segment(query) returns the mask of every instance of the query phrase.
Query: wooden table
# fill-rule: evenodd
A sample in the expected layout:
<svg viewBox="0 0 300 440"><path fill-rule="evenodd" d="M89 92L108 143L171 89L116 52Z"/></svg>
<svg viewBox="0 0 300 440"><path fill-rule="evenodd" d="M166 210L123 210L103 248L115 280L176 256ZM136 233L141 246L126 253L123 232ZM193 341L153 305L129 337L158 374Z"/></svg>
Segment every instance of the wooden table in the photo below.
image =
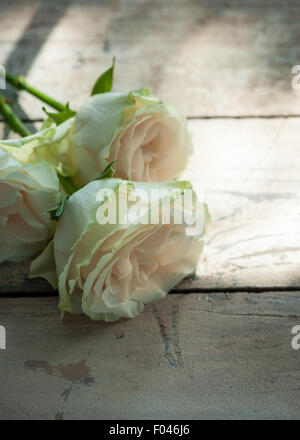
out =
<svg viewBox="0 0 300 440"><path fill-rule="evenodd" d="M190 178L197 190L204 190L213 220L196 276L183 281L165 300L147 306L143 314L133 320L122 320L113 324L93 322L84 317L68 316L61 322L56 308L57 296L43 280L27 281L28 262L19 265L5 264L0 265L0 322L7 330L7 350L0 350L0 418L47 419L87 418L91 419L162 418L173 419L300 418L300 351L292 348L292 327L300 324L300 93L291 87L292 67L300 63L300 3L296 0L227 0L118 0L1 1L0 63L14 74L24 74L30 82L62 101L69 101L75 109L88 97L92 85L98 74L110 65L113 54L117 57L115 90L127 90L147 86L162 99L173 102L189 117L189 127L194 138L195 152L184 177ZM43 116L40 103L22 91L17 99L9 87L6 94L14 99L14 107L29 127L38 126ZM0 137L12 136L0 121Z"/></svg>

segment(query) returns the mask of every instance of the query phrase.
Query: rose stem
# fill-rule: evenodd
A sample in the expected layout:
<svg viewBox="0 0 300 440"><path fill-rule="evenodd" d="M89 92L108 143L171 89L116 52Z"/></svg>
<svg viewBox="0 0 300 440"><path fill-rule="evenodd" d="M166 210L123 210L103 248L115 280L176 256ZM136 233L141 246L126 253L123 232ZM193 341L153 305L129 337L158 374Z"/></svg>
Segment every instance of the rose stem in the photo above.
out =
<svg viewBox="0 0 300 440"><path fill-rule="evenodd" d="M14 113L10 106L6 103L5 99L1 94L0 96L0 113L2 114L5 121L10 128L15 132L19 134L23 137L25 137L31 135L30 131L26 128L18 117Z"/></svg>
<svg viewBox="0 0 300 440"><path fill-rule="evenodd" d="M67 109L65 105L57 101L40 91L35 88L26 82L24 78L21 76L16 77L8 73L6 73L6 80L16 88L20 90L25 90L58 111L63 111Z"/></svg>

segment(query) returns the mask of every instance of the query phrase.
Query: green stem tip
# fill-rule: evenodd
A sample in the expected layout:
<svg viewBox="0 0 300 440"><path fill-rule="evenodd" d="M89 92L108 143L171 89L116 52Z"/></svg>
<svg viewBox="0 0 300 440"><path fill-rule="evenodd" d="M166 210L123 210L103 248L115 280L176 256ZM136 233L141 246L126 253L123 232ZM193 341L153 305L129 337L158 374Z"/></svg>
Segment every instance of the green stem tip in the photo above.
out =
<svg viewBox="0 0 300 440"><path fill-rule="evenodd" d="M31 135L30 131L24 126L22 122L13 111L12 109L7 103L2 95L0 95L0 113L2 114L5 121L10 128L15 132L19 134L23 137L25 137Z"/></svg>

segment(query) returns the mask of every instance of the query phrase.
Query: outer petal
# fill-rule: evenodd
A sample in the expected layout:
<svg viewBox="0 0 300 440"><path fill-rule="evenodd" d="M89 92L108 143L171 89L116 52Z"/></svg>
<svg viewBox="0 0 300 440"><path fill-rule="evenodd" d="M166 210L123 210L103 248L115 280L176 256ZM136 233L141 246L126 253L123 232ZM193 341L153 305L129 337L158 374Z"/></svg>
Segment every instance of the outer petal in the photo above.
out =
<svg viewBox="0 0 300 440"><path fill-rule="evenodd" d="M48 245L45 249L36 259L32 261L30 268L30 273L29 278L33 278L40 277L45 278L52 286L55 290L58 286L54 256L53 241L52 239Z"/></svg>

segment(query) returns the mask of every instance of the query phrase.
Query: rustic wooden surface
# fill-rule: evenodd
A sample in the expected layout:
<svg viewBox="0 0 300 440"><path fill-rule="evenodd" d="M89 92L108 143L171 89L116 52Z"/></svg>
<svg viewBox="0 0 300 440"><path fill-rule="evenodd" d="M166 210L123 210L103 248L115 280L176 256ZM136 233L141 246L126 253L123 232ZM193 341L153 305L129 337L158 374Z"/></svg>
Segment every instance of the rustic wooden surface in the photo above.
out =
<svg viewBox="0 0 300 440"><path fill-rule="evenodd" d="M100 72L110 65L113 55L117 56L115 90L126 90L147 86L162 99L173 102L189 117L189 128L194 137L195 153L184 176L192 181L199 193L203 192L209 205L213 221L207 237L207 245L195 276L183 281L167 299L146 307L144 313L132 321L123 320L111 325L89 321L85 318L67 316L61 323L56 307L57 298L44 280L27 280L28 262L19 265L5 264L0 265L0 325L5 325L7 332L7 351L0 350L0 419L141 418L197 418L300 419L299 378L299 352L291 348L292 326L300 324L300 204L300 92L291 89L292 67L300 63L300 3L296 0L227 0L75 0L45 1L0 0L1 14L0 47L0 64L15 74L24 74L31 83L76 108L89 96L91 87ZM8 87L7 94L21 118L31 127L38 127L43 116L39 102L22 91L18 96ZM0 121L0 138L12 136Z"/></svg>
<svg viewBox="0 0 300 440"><path fill-rule="evenodd" d="M135 419L202 419L271 418L296 419L300 418L299 353L291 348L291 328L300 321L300 292L249 294L243 293L228 294L219 293L209 294L171 295L166 299L147 306L143 314L133 320L123 320L111 325L92 322L81 317L68 317L61 323L55 306L56 298L1 299L0 318L7 330L7 351L0 351L0 418L42 419Z"/></svg>

